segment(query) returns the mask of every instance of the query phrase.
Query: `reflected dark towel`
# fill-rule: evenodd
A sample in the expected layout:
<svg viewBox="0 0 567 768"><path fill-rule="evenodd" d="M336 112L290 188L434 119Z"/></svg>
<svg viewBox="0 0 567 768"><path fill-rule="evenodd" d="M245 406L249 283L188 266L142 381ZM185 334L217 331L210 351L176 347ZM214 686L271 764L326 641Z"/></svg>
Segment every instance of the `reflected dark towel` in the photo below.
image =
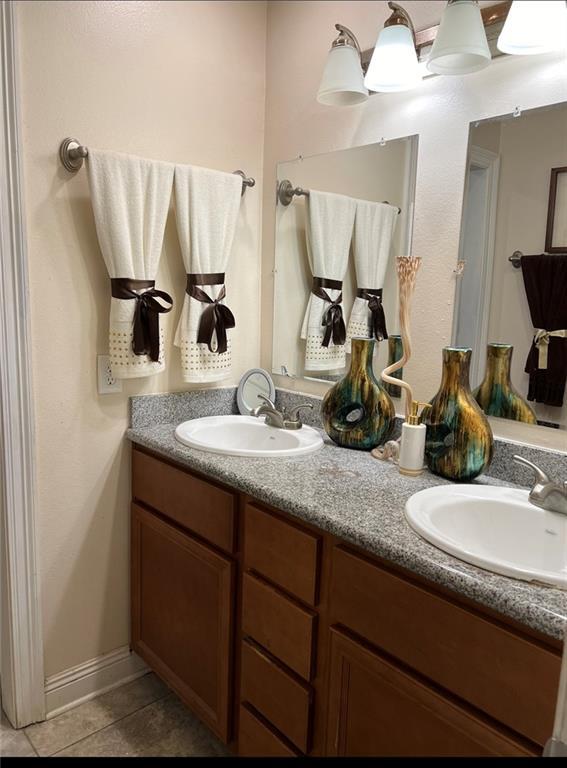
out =
<svg viewBox="0 0 567 768"><path fill-rule="evenodd" d="M522 256L521 265L526 293L532 321L534 328L550 331L567 329L567 254L542 254L540 255ZM533 342L526 362L525 372L529 374L529 385L528 400L543 403L547 405L562 407L567 378L567 339L551 337L548 350L548 368L543 370L538 369L539 350Z"/></svg>

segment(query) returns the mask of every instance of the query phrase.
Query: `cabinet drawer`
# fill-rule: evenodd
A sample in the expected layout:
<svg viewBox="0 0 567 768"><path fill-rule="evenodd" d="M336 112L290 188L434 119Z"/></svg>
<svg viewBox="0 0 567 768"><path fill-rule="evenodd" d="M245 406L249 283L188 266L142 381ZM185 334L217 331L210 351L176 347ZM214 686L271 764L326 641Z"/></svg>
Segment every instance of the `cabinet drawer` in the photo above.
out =
<svg viewBox="0 0 567 768"><path fill-rule="evenodd" d="M271 729L266 725L245 705L240 705L240 712L238 754L242 757L296 757L297 753L290 747Z"/></svg>
<svg viewBox="0 0 567 768"><path fill-rule="evenodd" d="M245 566L258 572L308 604L315 605L317 600L318 560L320 538L261 509L254 504L247 503L245 511Z"/></svg>
<svg viewBox="0 0 567 768"><path fill-rule="evenodd" d="M131 629L132 647L208 726L226 742L230 734L230 703L234 591L234 563L137 504L132 504L131 533L132 538L131 607Z"/></svg>
<svg viewBox="0 0 567 768"><path fill-rule="evenodd" d="M132 456L132 493L134 498L143 502L227 552L233 552L235 545L235 520L236 496L228 491L159 460L134 448Z"/></svg>
<svg viewBox="0 0 567 768"><path fill-rule="evenodd" d="M391 663L339 632L331 629L331 663L327 739L327 755L332 756L408 756L412 757L525 756L533 754L488 723L468 712Z"/></svg>
<svg viewBox="0 0 567 768"><path fill-rule="evenodd" d="M341 547L336 547L333 553L331 600L331 621L343 624L437 683L538 744L543 745L551 734L559 678L560 658L558 654L430 591L424 586L418 586Z"/></svg>
<svg viewBox="0 0 567 768"><path fill-rule="evenodd" d="M315 614L301 607L272 587L249 574L245 572L243 580L242 632L255 640L290 668L306 680L311 680Z"/></svg>
<svg viewBox="0 0 567 768"><path fill-rule="evenodd" d="M285 671L250 641L244 640L242 646L241 687L241 699L248 702L274 725L282 733L303 752L308 752L311 691L307 685L298 681Z"/></svg>

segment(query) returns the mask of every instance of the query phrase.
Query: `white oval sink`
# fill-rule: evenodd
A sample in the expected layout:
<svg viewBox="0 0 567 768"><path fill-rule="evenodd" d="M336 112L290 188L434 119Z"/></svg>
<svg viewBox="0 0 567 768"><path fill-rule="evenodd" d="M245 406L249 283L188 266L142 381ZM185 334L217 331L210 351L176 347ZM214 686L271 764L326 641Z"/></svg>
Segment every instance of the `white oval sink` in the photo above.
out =
<svg viewBox="0 0 567 768"><path fill-rule="evenodd" d="M406 502L406 517L412 528L432 544L464 561L497 573L528 581L535 581L567 589L567 516L538 508L528 501L528 491L507 488L469 485L451 485L426 489L415 494Z"/></svg>
<svg viewBox="0 0 567 768"><path fill-rule="evenodd" d="M285 430L266 425L263 417L258 418L247 416L229 415L207 417L186 421L176 428L175 435L178 440L189 447L220 454L254 457L290 457L308 454L319 449L323 444L322 438L316 430L306 425L297 430Z"/></svg>

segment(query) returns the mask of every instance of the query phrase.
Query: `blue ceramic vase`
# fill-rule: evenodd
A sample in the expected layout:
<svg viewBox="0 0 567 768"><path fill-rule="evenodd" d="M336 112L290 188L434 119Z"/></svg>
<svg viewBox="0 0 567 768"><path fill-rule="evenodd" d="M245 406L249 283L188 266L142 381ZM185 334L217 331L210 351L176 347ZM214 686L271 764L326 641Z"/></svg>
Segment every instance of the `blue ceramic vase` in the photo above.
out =
<svg viewBox="0 0 567 768"><path fill-rule="evenodd" d="M322 405L322 414L325 430L334 442L343 447L364 450L369 450L387 441L392 433L395 422L395 411L391 398L374 375L372 364L375 340L366 338L353 338L351 345L351 364L349 372L326 393Z"/></svg>

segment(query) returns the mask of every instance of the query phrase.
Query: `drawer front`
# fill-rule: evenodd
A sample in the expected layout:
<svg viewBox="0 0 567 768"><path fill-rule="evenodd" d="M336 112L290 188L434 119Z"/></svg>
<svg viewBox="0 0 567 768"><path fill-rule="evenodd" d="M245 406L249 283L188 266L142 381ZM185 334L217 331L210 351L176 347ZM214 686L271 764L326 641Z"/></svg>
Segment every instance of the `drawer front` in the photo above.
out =
<svg viewBox="0 0 567 768"><path fill-rule="evenodd" d="M551 734L559 678L560 658L558 654L452 602L404 579L338 546L333 553L331 600L331 622L343 624L437 683L538 744L543 745Z"/></svg>
<svg viewBox="0 0 567 768"><path fill-rule="evenodd" d="M159 460L134 448L132 455L132 493L134 498L147 504L184 527L192 531L227 552L233 552L235 547L235 522L236 496L228 491Z"/></svg>
<svg viewBox="0 0 567 768"><path fill-rule="evenodd" d="M331 629L331 659L327 743L327 755L332 756L435 757L526 756L534 754L489 724L453 703L409 674L337 631Z"/></svg>
<svg viewBox="0 0 567 768"><path fill-rule="evenodd" d="M255 640L272 654L307 681L311 680L315 615L284 596L278 591L250 574L245 573L243 579L242 632Z"/></svg>
<svg viewBox="0 0 567 768"><path fill-rule="evenodd" d="M230 730L234 587L234 563L144 508L132 503L131 532L131 631L132 647L207 725L225 742L229 740Z"/></svg>
<svg viewBox="0 0 567 768"><path fill-rule="evenodd" d="M317 601L318 567L320 538L277 517L253 504L247 503L245 511L245 566L256 571L300 599L310 605L315 605Z"/></svg>
<svg viewBox="0 0 567 768"><path fill-rule="evenodd" d="M297 753L280 738L270 727L265 724L245 705L240 705L238 752L239 757L296 757Z"/></svg>
<svg viewBox="0 0 567 768"><path fill-rule="evenodd" d="M309 740L311 693L310 687L299 681L286 672L257 646L244 639L242 647L241 686L241 699L248 702L274 725L282 733L302 751L307 753L309 746Z"/></svg>

